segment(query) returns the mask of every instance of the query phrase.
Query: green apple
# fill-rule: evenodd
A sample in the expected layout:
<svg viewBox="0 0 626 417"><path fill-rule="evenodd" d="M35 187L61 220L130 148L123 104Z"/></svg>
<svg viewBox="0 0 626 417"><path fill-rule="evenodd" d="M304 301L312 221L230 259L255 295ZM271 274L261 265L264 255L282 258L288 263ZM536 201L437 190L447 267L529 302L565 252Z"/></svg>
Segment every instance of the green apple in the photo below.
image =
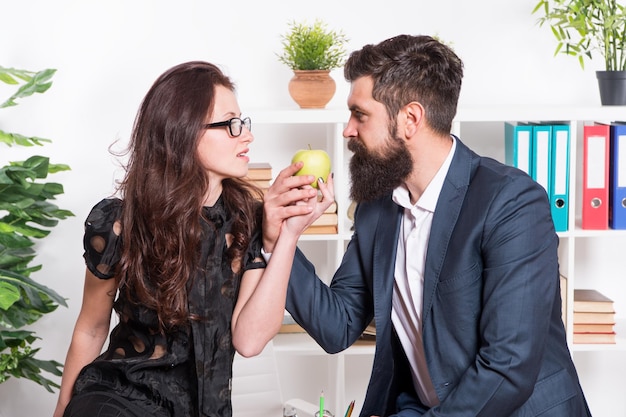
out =
<svg viewBox="0 0 626 417"><path fill-rule="evenodd" d="M311 185L316 188L318 188L318 184L317 182L318 178L322 178L326 183L331 170L331 163L329 155L326 151L317 149L304 149L296 152L293 157L291 162L295 163L299 161L305 162L303 166L297 173L293 174L297 176L302 175L312 175L315 177L315 181Z"/></svg>

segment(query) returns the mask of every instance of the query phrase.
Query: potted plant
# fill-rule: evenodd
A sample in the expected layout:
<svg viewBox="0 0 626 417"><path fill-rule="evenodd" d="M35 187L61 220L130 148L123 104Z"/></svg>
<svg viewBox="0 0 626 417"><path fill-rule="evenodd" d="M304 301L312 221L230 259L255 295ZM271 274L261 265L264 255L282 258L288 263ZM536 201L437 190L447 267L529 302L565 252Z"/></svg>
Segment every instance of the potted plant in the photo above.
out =
<svg viewBox="0 0 626 417"><path fill-rule="evenodd" d="M533 14L539 12L543 13L539 20L539 25L548 24L558 43L556 48L555 55L561 53L575 57L583 68L586 59L592 59L593 54L600 54L604 60L604 71L596 71L600 92L602 105L626 105L626 52L624 48L626 44L626 8L615 0L540 0L533 10Z"/></svg>
<svg viewBox="0 0 626 417"><path fill-rule="evenodd" d="M312 25L293 21L289 23L287 33L281 36L283 49L282 54L278 55L278 60L288 66L295 73L289 84L289 92L291 96L301 108L324 108L333 96L337 87L330 74L330 70L343 66L346 53L345 45L349 40L343 32L329 29L323 21L316 19Z"/></svg>
<svg viewBox="0 0 626 417"><path fill-rule="evenodd" d="M67 165L49 163L49 158L42 156L33 156L24 161L12 162L0 168L0 384L11 377L26 378L35 382L51 392L59 385L46 377L43 371L60 377L62 364L54 360L42 360L35 357L39 349L31 346L38 338L34 332L24 329L44 315L53 311L60 305L66 306L65 300L53 290L30 278L30 274L41 269L41 265L31 265L31 261L35 258L34 239L43 239L60 220L73 215L70 211L60 209L47 200L54 200L55 196L63 193L62 185L51 182L43 182L49 174L70 169ZM48 69L37 73L0 66L0 81L10 85L22 84L10 98L0 104L0 108L15 106L18 99L47 91L51 84L50 80L56 70ZM0 142L8 146L28 146L41 145L50 140L37 137L29 137L0 130Z"/></svg>

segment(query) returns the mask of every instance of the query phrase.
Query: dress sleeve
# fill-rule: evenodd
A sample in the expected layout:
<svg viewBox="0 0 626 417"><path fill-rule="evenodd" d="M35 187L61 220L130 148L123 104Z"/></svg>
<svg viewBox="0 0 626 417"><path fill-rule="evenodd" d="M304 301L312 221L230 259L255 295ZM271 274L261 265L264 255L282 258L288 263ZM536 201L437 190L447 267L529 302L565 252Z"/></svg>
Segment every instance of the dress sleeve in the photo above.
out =
<svg viewBox="0 0 626 417"><path fill-rule="evenodd" d="M115 198L110 199L103 199L93 207L84 224L85 229L83 241L84 248L84 252L83 256L85 260L87 268L97 277L101 279L111 279L115 274L116 266L120 259L121 251L121 225L120 220L122 205L122 200Z"/></svg>
<svg viewBox="0 0 626 417"><path fill-rule="evenodd" d="M260 230L259 230L253 234L253 235L244 258L244 265L243 267L244 271L253 269L264 268L266 267L266 262L261 252L262 244L262 235Z"/></svg>

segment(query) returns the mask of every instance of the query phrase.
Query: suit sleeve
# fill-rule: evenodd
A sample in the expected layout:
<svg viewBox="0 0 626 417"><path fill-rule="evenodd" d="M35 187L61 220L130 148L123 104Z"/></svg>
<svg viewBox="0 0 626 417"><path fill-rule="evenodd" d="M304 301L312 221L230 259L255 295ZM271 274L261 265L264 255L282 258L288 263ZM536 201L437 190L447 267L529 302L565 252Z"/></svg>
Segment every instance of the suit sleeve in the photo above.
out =
<svg viewBox="0 0 626 417"><path fill-rule="evenodd" d="M327 353L334 353L344 350L354 343L373 318L373 306L371 294L359 262L358 238L355 232L350 242L341 264L334 276L330 285L326 285L316 274L314 266L308 261L302 252L298 249L294 261L288 289L286 307L296 322L304 328Z"/></svg>

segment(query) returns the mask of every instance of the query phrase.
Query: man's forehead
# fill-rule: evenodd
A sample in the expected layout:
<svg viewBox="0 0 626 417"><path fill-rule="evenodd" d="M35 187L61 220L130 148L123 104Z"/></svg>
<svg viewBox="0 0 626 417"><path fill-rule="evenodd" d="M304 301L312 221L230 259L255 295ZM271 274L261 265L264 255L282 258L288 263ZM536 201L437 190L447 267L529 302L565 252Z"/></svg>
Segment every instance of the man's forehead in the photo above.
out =
<svg viewBox="0 0 626 417"><path fill-rule="evenodd" d="M363 106L370 102L374 100L372 96L373 86L373 81L371 77L360 77L352 82L350 88L350 93L348 99L348 103L349 107L356 106Z"/></svg>

